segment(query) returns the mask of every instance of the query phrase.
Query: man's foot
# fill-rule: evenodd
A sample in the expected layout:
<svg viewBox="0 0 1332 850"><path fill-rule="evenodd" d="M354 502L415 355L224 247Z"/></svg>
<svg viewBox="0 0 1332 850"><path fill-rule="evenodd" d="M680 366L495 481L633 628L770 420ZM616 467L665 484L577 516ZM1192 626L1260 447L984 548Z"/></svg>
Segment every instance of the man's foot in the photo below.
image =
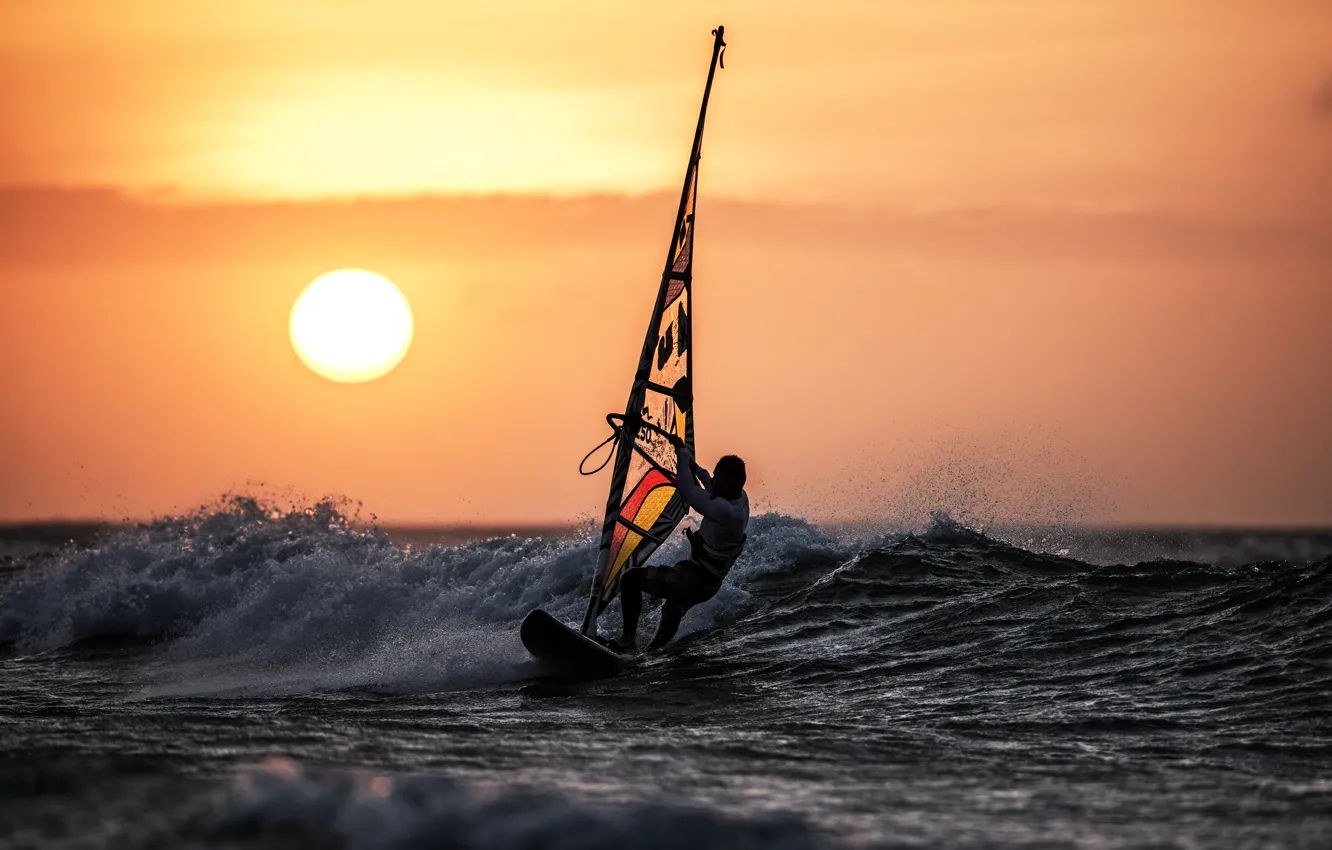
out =
<svg viewBox="0 0 1332 850"><path fill-rule="evenodd" d="M633 655L637 653L636 641L630 637L622 636L618 638L612 638L606 642L607 647L618 654L627 655Z"/></svg>

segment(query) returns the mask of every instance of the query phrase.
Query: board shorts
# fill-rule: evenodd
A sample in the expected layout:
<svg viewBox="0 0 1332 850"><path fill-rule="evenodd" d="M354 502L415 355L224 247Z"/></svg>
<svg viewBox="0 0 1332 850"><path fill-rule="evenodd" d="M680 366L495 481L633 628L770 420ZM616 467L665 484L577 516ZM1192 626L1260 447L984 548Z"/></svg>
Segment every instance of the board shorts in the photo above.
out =
<svg viewBox="0 0 1332 850"><path fill-rule="evenodd" d="M657 597L686 609L711 599L721 587L721 581L701 565L691 560L685 560L671 566L650 566L642 568L643 575L638 580L639 589L650 596Z"/></svg>

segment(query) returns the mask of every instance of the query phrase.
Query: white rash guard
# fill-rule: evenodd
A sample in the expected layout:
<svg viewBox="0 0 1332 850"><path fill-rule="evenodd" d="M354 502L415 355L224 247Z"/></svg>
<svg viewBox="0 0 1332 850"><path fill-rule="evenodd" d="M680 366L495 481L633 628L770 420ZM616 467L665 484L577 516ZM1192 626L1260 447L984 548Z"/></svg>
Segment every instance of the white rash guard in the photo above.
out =
<svg viewBox="0 0 1332 850"><path fill-rule="evenodd" d="M676 485L685 503L703 517L696 538L702 544L704 559L695 558L720 581L743 549L749 517L749 504L747 495L743 490L738 498L728 501L711 493L711 476L700 468L695 474L692 453L682 445L677 451L677 469L679 473Z"/></svg>

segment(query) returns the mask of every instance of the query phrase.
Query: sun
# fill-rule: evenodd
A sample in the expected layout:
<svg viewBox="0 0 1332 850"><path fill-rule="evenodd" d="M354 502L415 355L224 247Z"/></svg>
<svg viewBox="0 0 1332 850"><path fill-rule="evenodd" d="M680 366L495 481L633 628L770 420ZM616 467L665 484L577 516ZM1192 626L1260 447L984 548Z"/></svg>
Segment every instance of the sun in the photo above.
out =
<svg viewBox="0 0 1332 850"><path fill-rule="evenodd" d="M352 383L369 381L382 376L397 366L406 354L413 338L414 324L410 306L400 290L383 275L360 269L342 269L323 274L310 283L297 298L290 315L289 330L292 345L300 359L314 372L335 382Z"/></svg>

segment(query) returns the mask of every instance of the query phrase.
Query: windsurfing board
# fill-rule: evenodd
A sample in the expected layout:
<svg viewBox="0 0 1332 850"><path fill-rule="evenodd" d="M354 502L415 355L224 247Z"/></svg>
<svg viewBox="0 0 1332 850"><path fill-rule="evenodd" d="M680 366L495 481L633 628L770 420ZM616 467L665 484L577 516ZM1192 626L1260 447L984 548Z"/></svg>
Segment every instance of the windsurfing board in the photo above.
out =
<svg viewBox="0 0 1332 850"><path fill-rule="evenodd" d="M521 626L520 635L523 644L546 672L556 675L585 678L603 678L617 675L635 663L633 657L620 655L573 629L543 610L535 609L526 616Z"/></svg>

